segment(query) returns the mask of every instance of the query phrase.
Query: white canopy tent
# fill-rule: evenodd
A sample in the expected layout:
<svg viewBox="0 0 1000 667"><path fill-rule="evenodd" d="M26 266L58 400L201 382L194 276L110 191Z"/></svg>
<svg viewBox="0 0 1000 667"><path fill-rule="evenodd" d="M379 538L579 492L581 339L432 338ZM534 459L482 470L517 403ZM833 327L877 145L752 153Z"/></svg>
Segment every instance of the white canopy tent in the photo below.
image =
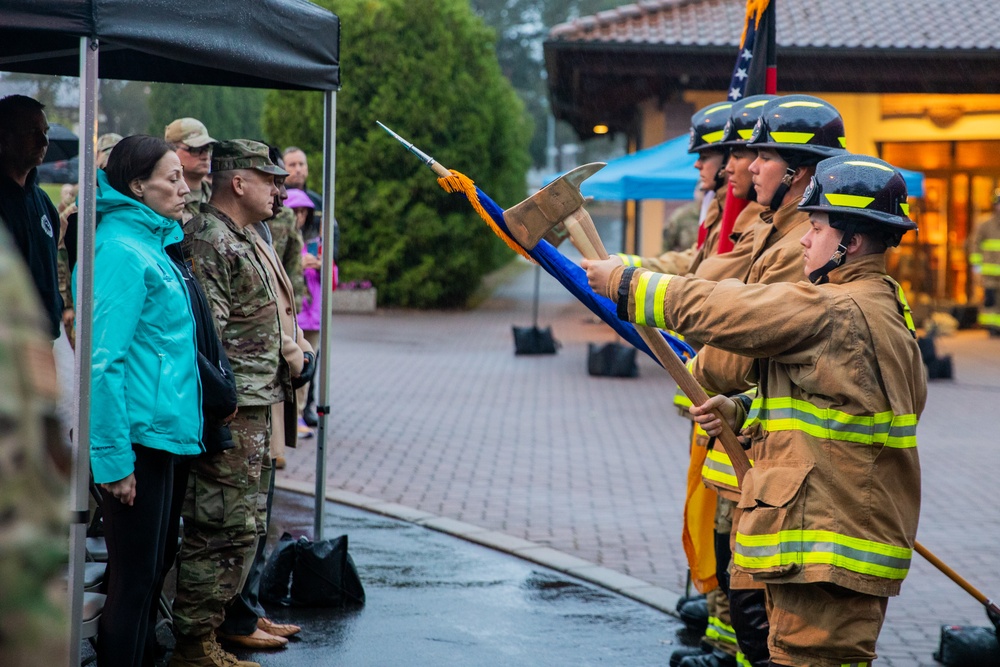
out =
<svg viewBox="0 0 1000 667"><path fill-rule="evenodd" d="M144 0L140 5L130 0L0 0L0 70L80 77L80 150L76 368L76 416L74 431L74 470L71 488L70 572L69 577L71 627L69 666L80 664L85 534L88 518L89 455L94 243L98 77L163 82L323 91L325 96L323 194L323 232L328 239L333 237L335 179L336 93L340 86L340 21L335 15L305 0L257 0L251 3L222 0L210 4L199 0ZM325 480L326 415L322 409L317 437L315 539L322 539ZM323 258L323 295L331 294L332 252ZM330 309L322 308L321 348L329 350ZM322 355L319 371L323 379L329 378L328 355ZM328 381L320 387L319 405L328 406Z"/></svg>

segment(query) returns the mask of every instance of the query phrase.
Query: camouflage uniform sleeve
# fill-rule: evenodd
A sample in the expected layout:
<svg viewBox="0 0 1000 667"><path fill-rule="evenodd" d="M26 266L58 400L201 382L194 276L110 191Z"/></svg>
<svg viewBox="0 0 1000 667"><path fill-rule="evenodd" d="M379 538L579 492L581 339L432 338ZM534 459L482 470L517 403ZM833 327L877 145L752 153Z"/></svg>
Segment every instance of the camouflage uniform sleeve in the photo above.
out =
<svg viewBox="0 0 1000 667"><path fill-rule="evenodd" d="M231 287L231 278L229 262L213 245L203 240L195 238L190 243L190 258L193 272L201 285L210 306L215 320L217 332L221 338L229 320L232 300Z"/></svg>
<svg viewBox="0 0 1000 667"><path fill-rule="evenodd" d="M0 665L46 665L65 664L68 656L65 592L59 592L58 582L67 559L68 530L65 486L48 452L60 446L55 416L57 388L51 344L47 334L48 326L37 303L28 297L34 294L26 268L11 249L14 244L4 231L0 233L0 385L4 388L0 395L0 564Z"/></svg>
<svg viewBox="0 0 1000 667"><path fill-rule="evenodd" d="M65 246L61 244L57 251L57 261L58 281L59 291L63 299L64 309L70 309L74 308L74 300L70 288L71 282L71 278L69 270L69 263L68 252Z"/></svg>
<svg viewBox="0 0 1000 667"><path fill-rule="evenodd" d="M305 295L306 289L302 265L302 256L303 242L298 230L292 229L288 235L284 253L279 256L293 287L296 302L301 309L301 297Z"/></svg>
<svg viewBox="0 0 1000 667"><path fill-rule="evenodd" d="M302 261L301 256L303 245L301 235L295 227L294 215L286 215L284 210L273 222L270 226L272 237L272 245L279 260L282 264L291 282L296 298L297 303L305 293L306 288L302 269Z"/></svg>

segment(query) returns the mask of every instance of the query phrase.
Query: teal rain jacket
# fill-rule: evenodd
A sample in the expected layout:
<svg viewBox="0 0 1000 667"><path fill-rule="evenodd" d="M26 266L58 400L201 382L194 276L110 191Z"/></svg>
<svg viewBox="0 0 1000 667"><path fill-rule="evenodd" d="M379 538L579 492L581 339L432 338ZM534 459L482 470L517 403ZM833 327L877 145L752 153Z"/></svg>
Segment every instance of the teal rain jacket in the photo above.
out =
<svg viewBox="0 0 1000 667"><path fill-rule="evenodd" d="M201 452L202 414L201 388L196 357L195 325L184 280L164 248L183 239L180 223L160 216L144 204L121 193L111 187L104 172L99 170L96 203L98 221L95 244L91 413L91 461L95 483L108 483L123 479L135 470L132 443L181 455L195 455Z"/></svg>

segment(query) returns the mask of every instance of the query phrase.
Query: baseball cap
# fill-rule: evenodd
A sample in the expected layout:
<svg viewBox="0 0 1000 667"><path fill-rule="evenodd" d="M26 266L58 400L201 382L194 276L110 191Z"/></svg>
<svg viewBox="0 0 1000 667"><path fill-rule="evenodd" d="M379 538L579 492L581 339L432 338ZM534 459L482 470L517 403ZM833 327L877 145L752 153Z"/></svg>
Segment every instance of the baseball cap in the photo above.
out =
<svg viewBox="0 0 1000 667"><path fill-rule="evenodd" d="M291 188L287 190L288 198L284 201L283 205L288 208L307 208L314 209L315 207L314 203L304 191L300 189Z"/></svg>
<svg viewBox="0 0 1000 667"><path fill-rule="evenodd" d="M197 148L218 141L210 137L204 124L198 120L190 117L173 120L165 129L164 140L173 143L183 143L193 148Z"/></svg>
<svg viewBox="0 0 1000 667"><path fill-rule="evenodd" d="M217 142L213 148L211 167L212 172L246 169L253 169L276 176L287 176L288 172L275 165L270 158L267 144L245 139Z"/></svg>
<svg viewBox="0 0 1000 667"><path fill-rule="evenodd" d="M109 151L123 139L122 135L115 133L107 133L102 135L98 138L96 148L97 152L104 152Z"/></svg>

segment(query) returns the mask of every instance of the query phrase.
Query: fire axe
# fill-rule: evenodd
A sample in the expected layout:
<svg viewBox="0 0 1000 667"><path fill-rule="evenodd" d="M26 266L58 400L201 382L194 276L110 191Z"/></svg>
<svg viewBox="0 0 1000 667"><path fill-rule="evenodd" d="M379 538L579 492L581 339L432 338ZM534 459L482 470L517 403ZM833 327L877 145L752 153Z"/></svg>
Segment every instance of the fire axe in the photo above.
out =
<svg viewBox="0 0 1000 667"><path fill-rule="evenodd" d="M608 259L608 254L589 214L584 207L584 198L579 189L580 183L603 167L604 163L590 163L576 168L553 181L527 199L504 212L504 219L511 234L522 247L531 250L557 226L563 224L572 242L586 259ZM707 395L657 329L636 324L636 330L659 362L694 405L701 405L709 399ZM717 412L724 429L719 439L732 463L739 484L751 466L747 455L725 418Z"/></svg>

